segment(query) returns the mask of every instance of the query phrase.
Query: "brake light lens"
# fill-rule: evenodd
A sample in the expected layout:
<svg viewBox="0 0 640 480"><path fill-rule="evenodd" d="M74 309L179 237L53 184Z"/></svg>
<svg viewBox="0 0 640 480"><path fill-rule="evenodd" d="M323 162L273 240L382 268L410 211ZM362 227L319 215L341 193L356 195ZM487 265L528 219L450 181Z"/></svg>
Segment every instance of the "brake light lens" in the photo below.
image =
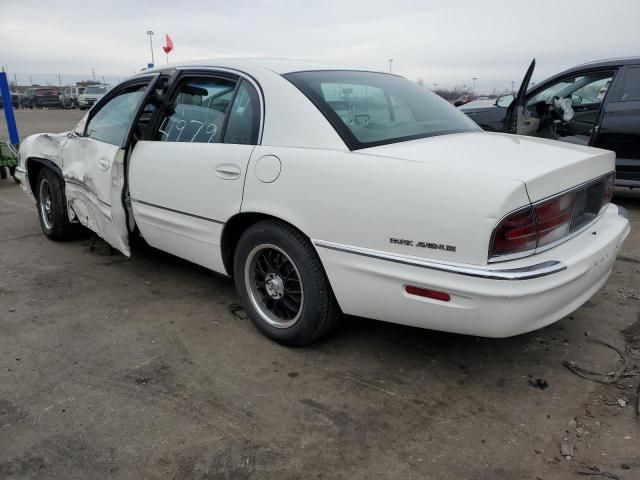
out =
<svg viewBox="0 0 640 480"><path fill-rule="evenodd" d="M546 245L560 239L568 234L570 226L574 201L574 193L571 192L535 206L535 214L537 222L537 247Z"/></svg>
<svg viewBox="0 0 640 480"><path fill-rule="evenodd" d="M546 246L558 241L587 224L596 218L610 202L614 192L615 182L615 172L606 176L545 201L523 208L505 217L495 229L492 237L489 254L490 258L520 253L530 251L532 254L535 249Z"/></svg>
<svg viewBox="0 0 640 480"><path fill-rule="evenodd" d="M536 225L533 208L527 207L509 215L499 224L494 233L491 251L492 256L502 255L521 252L533 249L536 247L537 236Z"/></svg>
<svg viewBox="0 0 640 480"><path fill-rule="evenodd" d="M602 203L603 207L609 204L611 200L614 193L616 175L615 172L606 177L604 184L604 189Z"/></svg>

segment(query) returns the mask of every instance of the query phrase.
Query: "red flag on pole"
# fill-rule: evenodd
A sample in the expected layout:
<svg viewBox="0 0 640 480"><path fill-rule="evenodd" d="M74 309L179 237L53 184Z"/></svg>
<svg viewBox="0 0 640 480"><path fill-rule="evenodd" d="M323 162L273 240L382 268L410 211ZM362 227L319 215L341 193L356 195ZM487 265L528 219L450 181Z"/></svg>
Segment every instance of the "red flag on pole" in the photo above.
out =
<svg viewBox="0 0 640 480"><path fill-rule="evenodd" d="M167 54L173 50L174 48L173 42L171 38L167 33L166 36L166 41L164 46L162 47L165 53Z"/></svg>

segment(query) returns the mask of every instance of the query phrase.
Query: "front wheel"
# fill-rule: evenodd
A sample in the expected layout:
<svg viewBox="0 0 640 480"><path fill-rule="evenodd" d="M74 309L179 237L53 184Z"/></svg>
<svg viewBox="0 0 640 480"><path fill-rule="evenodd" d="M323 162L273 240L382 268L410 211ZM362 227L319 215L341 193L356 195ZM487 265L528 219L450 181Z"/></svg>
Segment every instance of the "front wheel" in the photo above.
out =
<svg viewBox="0 0 640 480"><path fill-rule="evenodd" d="M40 170L37 182L37 204L40 223L43 233L49 238L57 241L69 239L75 237L78 232L81 228L79 224L72 224L68 218L62 181L59 176L46 167Z"/></svg>
<svg viewBox="0 0 640 480"><path fill-rule="evenodd" d="M237 245L234 261L234 279L239 296L252 323L266 336L282 344L290 346L303 346L315 341L329 332L336 324L340 314L338 306L319 258L309 241L298 231L286 224L270 220L256 223L244 232Z"/></svg>

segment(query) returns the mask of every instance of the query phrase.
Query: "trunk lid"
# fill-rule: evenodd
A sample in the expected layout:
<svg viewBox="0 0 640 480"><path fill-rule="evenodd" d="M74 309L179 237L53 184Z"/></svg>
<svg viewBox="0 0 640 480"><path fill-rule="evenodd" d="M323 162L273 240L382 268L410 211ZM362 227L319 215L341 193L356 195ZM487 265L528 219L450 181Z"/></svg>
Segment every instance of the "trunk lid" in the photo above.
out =
<svg viewBox="0 0 640 480"><path fill-rule="evenodd" d="M523 182L526 186L530 201L534 202L589 181L615 170L615 154L609 151L551 140L498 133L478 132L437 136L362 149L353 153L396 158L402 160L442 166L447 168L478 172L480 182L483 176L508 178Z"/></svg>

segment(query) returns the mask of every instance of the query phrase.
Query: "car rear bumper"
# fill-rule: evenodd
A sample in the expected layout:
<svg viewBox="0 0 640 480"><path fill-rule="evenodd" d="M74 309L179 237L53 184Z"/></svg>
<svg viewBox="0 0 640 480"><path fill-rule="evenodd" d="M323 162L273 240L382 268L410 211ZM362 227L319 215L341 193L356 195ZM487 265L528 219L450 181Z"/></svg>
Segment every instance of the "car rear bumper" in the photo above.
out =
<svg viewBox="0 0 640 480"><path fill-rule="evenodd" d="M612 270L617 255L630 229L624 209L611 204L596 223L572 239L552 249L528 258L484 266L473 266L409 263L415 261L415 257L404 257L406 264L349 247L320 241L314 241L340 306L345 313L424 328L489 337L508 337L541 328L562 318L580 307L604 284ZM408 294L404 289L408 285L449 293L451 299L447 302Z"/></svg>

